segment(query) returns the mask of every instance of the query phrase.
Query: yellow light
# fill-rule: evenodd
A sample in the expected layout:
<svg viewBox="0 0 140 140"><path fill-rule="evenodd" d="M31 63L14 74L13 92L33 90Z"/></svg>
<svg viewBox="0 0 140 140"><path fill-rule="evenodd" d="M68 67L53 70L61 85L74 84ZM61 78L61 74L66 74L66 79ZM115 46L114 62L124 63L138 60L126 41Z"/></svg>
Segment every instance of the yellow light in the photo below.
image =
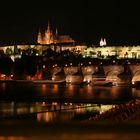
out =
<svg viewBox="0 0 140 140"><path fill-rule="evenodd" d="M89 80L87 81L88 85L91 81Z"/></svg>
<svg viewBox="0 0 140 140"><path fill-rule="evenodd" d="M3 79L6 75L5 74L1 74L1 76Z"/></svg>
<svg viewBox="0 0 140 140"><path fill-rule="evenodd" d="M45 102L42 102L42 106L45 106Z"/></svg>
<svg viewBox="0 0 140 140"><path fill-rule="evenodd" d="M59 103L55 102L52 102L52 105L57 105Z"/></svg>

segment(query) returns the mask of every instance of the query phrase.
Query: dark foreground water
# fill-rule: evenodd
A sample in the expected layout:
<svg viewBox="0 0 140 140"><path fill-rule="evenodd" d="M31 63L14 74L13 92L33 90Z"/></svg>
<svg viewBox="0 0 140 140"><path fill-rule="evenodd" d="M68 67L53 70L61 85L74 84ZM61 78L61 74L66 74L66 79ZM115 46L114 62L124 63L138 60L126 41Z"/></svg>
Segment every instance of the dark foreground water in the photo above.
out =
<svg viewBox="0 0 140 140"><path fill-rule="evenodd" d="M139 90L129 87L118 86L118 87L112 86L114 87L105 87L89 85L78 85L56 84L34 84L29 82L23 83L5 83L0 83L0 119L7 118L30 118L35 119L39 122L50 122L58 121L83 120L107 110L118 104L124 103L134 98L139 95Z"/></svg>
<svg viewBox="0 0 140 140"><path fill-rule="evenodd" d="M53 102L51 101L66 103L64 102L81 103L91 103L112 104L116 103L123 102L132 98L133 98L136 91L133 88L129 87L104 87L88 85L77 85L57 84L35 84L28 82L26 83L0 83L0 100L3 101L13 101L20 102L24 101L29 102L42 101Z"/></svg>
<svg viewBox="0 0 140 140"><path fill-rule="evenodd" d="M135 98L140 98L140 89L133 88L125 86L111 87L104 87L88 85L77 85L55 84L44 84L22 83L0 83L0 140L7 139L11 140L26 139L58 139L59 135L60 139L72 139L69 137L73 136L72 140L77 138L84 139L99 139L99 134L92 133L91 129L95 131L97 127L99 127L98 132L100 135L100 139L106 139L107 137L111 139L117 139L116 135L113 135L112 128L115 128L111 125L107 134L104 132L105 128L105 124L99 126L95 126L90 124L80 124L89 118L108 110L118 104L121 104L129 101ZM126 130L125 134L126 138L130 138ZM133 138L134 137L138 136L132 134ZM123 130L118 132L120 133L124 132ZM118 131L117 127L114 131ZM130 126L128 127L125 128L130 128Z"/></svg>

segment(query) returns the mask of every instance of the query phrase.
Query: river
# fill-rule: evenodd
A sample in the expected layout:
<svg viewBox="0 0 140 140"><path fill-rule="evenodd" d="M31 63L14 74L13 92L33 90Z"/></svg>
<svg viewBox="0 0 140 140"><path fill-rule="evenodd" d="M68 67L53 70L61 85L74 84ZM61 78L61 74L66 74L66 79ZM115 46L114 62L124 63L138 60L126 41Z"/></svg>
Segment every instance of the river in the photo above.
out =
<svg viewBox="0 0 140 140"><path fill-rule="evenodd" d="M119 104L125 103L135 98L140 98L140 89L124 86L116 86L110 87L87 85L78 85L56 84L35 84L28 82L20 82L18 83L10 82L2 83L1 81L0 86L0 140L10 139L19 140L24 140L37 139L35 140L44 139L61 139L92 139L107 139L109 138L113 140L119 138L115 136L125 137L132 139L135 137L139 139L139 129L135 129L134 125L127 126L122 123L120 128L114 128L119 126L117 125L111 124L111 126L107 123L97 125L91 122L87 123L80 123L82 122L89 119L89 118L108 110ZM132 128L138 131L137 136L132 133L126 133ZM107 133L104 133L106 129Z"/></svg>

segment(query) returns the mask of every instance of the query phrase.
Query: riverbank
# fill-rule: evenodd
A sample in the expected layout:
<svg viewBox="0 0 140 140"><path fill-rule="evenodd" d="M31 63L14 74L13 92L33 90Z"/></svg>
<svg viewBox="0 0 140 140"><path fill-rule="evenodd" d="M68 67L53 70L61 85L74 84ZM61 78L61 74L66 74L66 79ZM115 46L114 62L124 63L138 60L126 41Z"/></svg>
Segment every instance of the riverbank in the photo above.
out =
<svg viewBox="0 0 140 140"><path fill-rule="evenodd" d="M137 119L138 121L140 117L139 118L140 110L140 100L138 99L134 99L136 100L132 100L126 103L120 104L121 105L116 105L116 106L104 112L99 114L94 117L92 117L88 120L93 121L104 121L119 122L124 122L133 121Z"/></svg>

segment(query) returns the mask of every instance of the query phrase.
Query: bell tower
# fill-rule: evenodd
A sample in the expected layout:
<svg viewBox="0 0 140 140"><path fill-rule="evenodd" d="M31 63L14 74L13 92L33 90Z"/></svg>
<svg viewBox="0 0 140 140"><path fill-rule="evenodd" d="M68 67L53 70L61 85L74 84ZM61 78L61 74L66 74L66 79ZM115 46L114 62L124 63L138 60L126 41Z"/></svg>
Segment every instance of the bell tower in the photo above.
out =
<svg viewBox="0 0 140 140"><path fill-rule="evenodd" d="M46 31L45 32L45 44L49 44L54 43L54 40L53 33L50 27L50 23L48 21L48 26Z"/></svg>
<svg viewBox="0 0 140 140"><path fill-rule="evenodd" d="M40 29L39 29L37 41L38 44L42 44L43 40L42 39L42 34Z"/></svg>
<svg viewBox="0 0 140 140"><path fill-rule="evenodd" d="M101 38L100 42L100 46L106 46L107 45L106 40L105 38Z"/></svg>

